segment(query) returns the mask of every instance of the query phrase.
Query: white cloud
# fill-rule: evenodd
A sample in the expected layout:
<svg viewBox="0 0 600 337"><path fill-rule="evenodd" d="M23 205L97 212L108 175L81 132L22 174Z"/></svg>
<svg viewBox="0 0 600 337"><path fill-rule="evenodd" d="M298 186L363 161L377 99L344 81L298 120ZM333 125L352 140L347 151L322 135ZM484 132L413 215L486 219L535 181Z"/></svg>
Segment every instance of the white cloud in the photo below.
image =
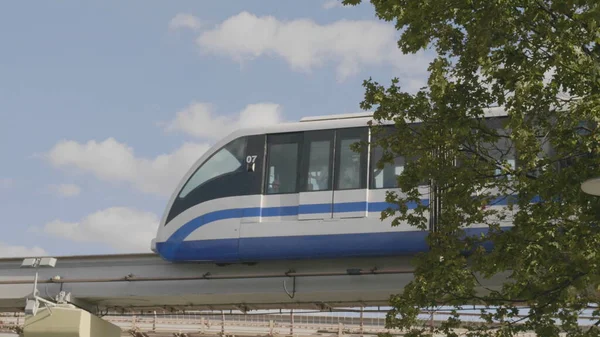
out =
<svg viewBox="0 0 600 337"><path fill-rule="evenodd" d="M43 156L54 166L60 168L68 168L91 174L104 181L126 183L130 184L141 191L167 197L171 195L180 180L191 166L209 149L210 143L187 142L173 152L159 155L152 158L137 157L133 148L111 137L102 141L92 140L82 143L71 140L64 140L57 143ZM214 116L209 106L204 103L194 103L177 114L175 119L168 124L167 129L181 131L195 136L207 138L212 141L225 136L229 132L236 128L273 123L281 120L281 109L279 105L272 103L261 103L248 105L234 117L222 116Z"/></svg>
<svg viewBox="0 0 600 337"><path fill-rule="evenodd" d="M72 184L62 184L58 185L50 185L50 189L55 193L60 196L65 197L72 197L77 196L81 193L81 189L78 185Z"/></svg>
<svg viewBox="0 0 600 337"><path fill-rule="evenodd" d="M169 23L169 29L172 30L185 29L183 28L194 30L194 31L198 30L202 27L200 20L196 17L192 15L184 13L178 13Z"/></svg>
<svg viewBox="0 0 600 337"><path fill-rule="evenodd" d="M330 0L323 3L323 8L326 9L331 9L337 7L343 7L341 0Z"/></svg>
<svg viewBox="0 0 600 337"><path fill-rule="evenodd" d="M49 254L45 250L41 248L36 246L31 248L23 246L14 246L6 244L7 243L0 242L0 258L19 257L33 257L46 256Z"/></svg>
<svg viewBox="0 0 600 337"><path fill-rule="evenodd" d="M43 227L43 231L48 234L78 242L87 242L102 243L107 245L119 252L150 252L150 241L154 236L158 227L159 219L156 214L125 207L113 207L98 211L89 215L77 222L68 222L57 220L48 223Z"/></svg>
<svg viewBox="0 0 600 337"><path fill-rule="evenodd" d="M275 56L283 58L294 71L308 72L329 62L336 64L338 80L342 81L358 72L362 66L383 65L392 65L407 77L425 77L428 61L421 52L414 55L403 55L397 46L397 32L392 24L376 21L364 20L360 21L342 20L321 26L310 19L300 19L289 21L281 21L272 16L259 16L246 12L242 12L225 20L213 29L202 32L195 42L206 52L225 55L239 62L265 56Z"/></svg>
<svg viewBox="0 0 600 337"><path fill-rule="evenodd" d="M260 126L278 123L282 120L281 106L274 103L265 103L249 104L235 116L223 116L215 115L213 107L209 103L194 102L177 113L175 119L167 124L166 131L181 131L193 136L198 137L212 139L218 139L239 128L248 127Z"/></svg>
<svg viewBox="0 0 600 337"><path fill-rule="evenodd" d="M208 144L186 143L172 153L160 155L150 159L136 156L133 149L125 144L119 142L113 138L108 138L100 142L93 140L81 144L75 141L62 141L57 144L46 154L46 158L56 167L74 168L92 174L101 180L119 182L127 182L143 192L166 196L170 195L180 179L191 166L208 148Z"/></svg>

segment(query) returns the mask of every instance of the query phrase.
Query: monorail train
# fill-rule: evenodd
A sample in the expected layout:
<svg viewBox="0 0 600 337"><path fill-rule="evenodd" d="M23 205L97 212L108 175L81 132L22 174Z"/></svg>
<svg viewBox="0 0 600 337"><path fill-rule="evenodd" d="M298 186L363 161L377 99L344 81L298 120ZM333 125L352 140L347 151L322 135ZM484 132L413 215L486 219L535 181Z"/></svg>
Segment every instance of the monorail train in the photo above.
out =
<svg viewBox="0 0 600 337"><path fill-rule="evenodd" d="M369 113L305 118L298 122L238 130L219 141L196 162L183 178L170 199L151 248L167 261L207 261L219 263L254 262L277 259L311 259L365 256L369 257L411 254L427 250L426 232L404 224L392 228L390 219L380 220L381 211L391 206L385 201L387 191L396 190L396 177L403 169L402 157L380 171L375 165L382 156L381 149L369 148L360 153L353 151L349 146L358 141L369 141L371 132L367 122L373 118ZM420 187L424 203L428 202L428 185ZM472 228L476 233L484 228Z"/></svg>

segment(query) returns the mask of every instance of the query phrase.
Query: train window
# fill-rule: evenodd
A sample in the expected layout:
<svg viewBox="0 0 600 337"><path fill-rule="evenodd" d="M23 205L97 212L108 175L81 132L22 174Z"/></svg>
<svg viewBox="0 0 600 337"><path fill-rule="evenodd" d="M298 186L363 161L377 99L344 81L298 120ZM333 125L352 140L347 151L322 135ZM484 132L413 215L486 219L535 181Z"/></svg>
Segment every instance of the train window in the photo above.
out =
<svg viewBox="0 0 600 337"><path fill-rule="evenodd" d="M240 138L233 141L217 152L202 165L197 170L188 181L179 194L179 198L183 198L191 191L205 182L216 177L236 171L241 171L245 169L245 160L246 138Z"/></svg>
<svg viewBox="0 0 600 337"><path fill-rule="evenodd" d="M330 159L330 151L331 141L315 141L310 143L310 152L308 173L307 190L312 191L329 190L330 173L329 175Z"/></svg>
<svg viewBox="0 0 600 337"><path fill-rule="evenodd" d="M398 187L397 176L403 173L406 163L405 157L401 156L397 156L385 162L381 169L379 163L383 159L384 151L382 147L375 144L379 140L383 140L395 132L395 126L391 125L387 125L373 132L371 143L371 155L370 164L371 168L370 179L370 189L389 189ZM413 129L419 125L412 125Z"/></svg>
<svg viewBox="0 0 600 337"><path fill-rule="evenodd" d="M332 190L332 185L331 172L333 164L332 158L333 146L333 140L334 130L327 130L325 131L312 131L304 133L303 143L304 148L302 157L304 160L301 166L302 170L300 178L302 183L300 187L300 191L315 191Z"/></svg>
<svg viewBox="0 0 600 337"><path fill-rule="evenodd" d="M383 149L379 147L374 147L371 149L372 155L372 159L371 188L375 189L384 188L395 188L398 186L397 182L397 178L404 170L405 160L403 156L396 157L392 163L388 162L384 163L383 168L379 169L377 164L381 159L383 155Z"/></svg>
<svg viewBox="0 0 600 337"><path fill-rule="evenodd" d="M506 161L506 162L510 168L514 169L516 164L516 153L514 145L508 137L510 134L510 130L504 128L504 124L506 121L506 117L494 117L486 120L485 122L488 127L493 129L502 137L497 139L494 143L483 143L480 148L485 151L482 151L498 163ZM501 176L503 170L499 167L494 168L494 175ZM507 174L506 178L511 178L511 176Z"/></svg>
<svg viewBox="0 0 600 337"><path fill-rule="evenodd" d="M301 135L297 134L283 134L281 135L270 135L268 138L268 162L267 166L266 189L266 194L294 193L298 192L297 184L298 174L299 150L301 142Z"/></svg>
<svg viewBox="0 0 600 337"><path fill-rule="evenodd" d="M497 162L502 162L506 161L506 163L511 169L515 169L516 162L515 159L515 153L514 148L511 141L505 138L498 140L494 146L489 153ZM497 176L501 176L503 171L500 167L496 167L494 174ZM510 178L511 176L510 174L505 177Z"/></svg>
<svg viewBox="0 0 600 337"><path fill-rule="evenodd" d="M257 194L261 193L263 170L263 163L265 135L253 135L234 140L220 149L200 166L184 186L173 203L166 220L166 225L175 217L190 208L203 202L221 198ZM248 169L248 165L253 162L252 170Z"/></svg>
<svg viewBox="0 0 600 337"><path fill-rule="evenodd" d="M356 143L367 140L368 128L355 128L353 129L342 129L337 131L336 167L336 184L335 189L337 190L366 188L367 154L365 149L359 152L354 151L351 146Z"/></svg>

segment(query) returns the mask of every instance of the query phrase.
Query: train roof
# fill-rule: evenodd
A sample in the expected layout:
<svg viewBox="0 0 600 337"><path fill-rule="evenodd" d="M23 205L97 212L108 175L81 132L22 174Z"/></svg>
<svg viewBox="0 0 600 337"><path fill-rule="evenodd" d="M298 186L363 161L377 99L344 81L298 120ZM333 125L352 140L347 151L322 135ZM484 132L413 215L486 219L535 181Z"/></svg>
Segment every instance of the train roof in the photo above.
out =
<svg viewBox="0 0 600 337"><path fill-rule="evenodd" d="M362 112L358 113L352 113L344 114L330 115L318 116L304 117L300 119L300 122L312 122L316 121L335 120L353 119L358 118L372 118L373 114L373 112Z"/></svg>
<svg viewBox="0 0 600 337"><path fill-rule="evenodd" d="M226 136L223 140L229 141L238 137L251 135L296 132L357 127L366 127L369 121L373 121L373 112L360 112L358 113L352 113L328 115L304 117L297 121L293 121L261 126L239 129ZM485 110L484 117L498 117L507 116L506 110L502 107L492 107ZM392 124L394 121L383 121L382 124Z"/></svg>
<svg viewBox="0 0 600 337"><path fill-rule="evenodd" d="M299 122L317 122L334 120L338 121L352 119L363 119L365 118L372 119L374 112L361 112L357 113L352 113L340 114L317 116L302 117ZM507 114L503 107L492 107L484 110L484 117L495 117L506 116Z"/></svg>
<svg viewBox="0 0 600 337"><path fill-rule="evenodd" d="M279 133L286 132L295 132L316 130L367 126L369 121L373 121L373 112L360 112L358 113L352 113L328 115L304 117L298 121L292 122L288 122L261 127L241 130L240 131L245 134ZM488 118L493 117L502 117L508 115L503 107L492 107L485 110L484 116ZM383 121L383 124L392 124L394 121Z"/></svg>

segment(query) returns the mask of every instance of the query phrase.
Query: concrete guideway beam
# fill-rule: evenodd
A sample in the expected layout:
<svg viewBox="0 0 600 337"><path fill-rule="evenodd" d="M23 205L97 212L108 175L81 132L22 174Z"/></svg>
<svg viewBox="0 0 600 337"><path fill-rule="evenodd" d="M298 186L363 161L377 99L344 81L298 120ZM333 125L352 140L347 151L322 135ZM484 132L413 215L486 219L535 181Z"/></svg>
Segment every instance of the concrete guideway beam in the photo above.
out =
<svg viewBox="0 0 600 337"><path fill-rule="evenodd" d="M222 267L209 263L170 263L153 254L121 255L70 257L58 257L55 268L39 270L38 290L41 298L53 300L62 292L72 294L71 299L63 302L73 304L96 314L110 310L116 312L125 312L161 310L173 311L184 310L239 310L246 311L262 309L334 307L385 306L389 304L390 295L399 293L405 285L413 279L413 269L410 256L386 258L360 258L317 260L264 261L253 265L234 264ZM0 259L0 311L22 311L25 304L25 298L31 294L33 278L31 270L19 269L22 259ZM504 275L492 280L481 280L483 286L493 289L505 280Z"/></svg>
<svg viewBox="0 0 600 337"><path fill-rule="evenodd" d="M58 307L46 308L40 309L35 316L26 316L22 335L25 337L120 337L122 332L121 328L86 311L70 306L56 306Z"/></svg>

